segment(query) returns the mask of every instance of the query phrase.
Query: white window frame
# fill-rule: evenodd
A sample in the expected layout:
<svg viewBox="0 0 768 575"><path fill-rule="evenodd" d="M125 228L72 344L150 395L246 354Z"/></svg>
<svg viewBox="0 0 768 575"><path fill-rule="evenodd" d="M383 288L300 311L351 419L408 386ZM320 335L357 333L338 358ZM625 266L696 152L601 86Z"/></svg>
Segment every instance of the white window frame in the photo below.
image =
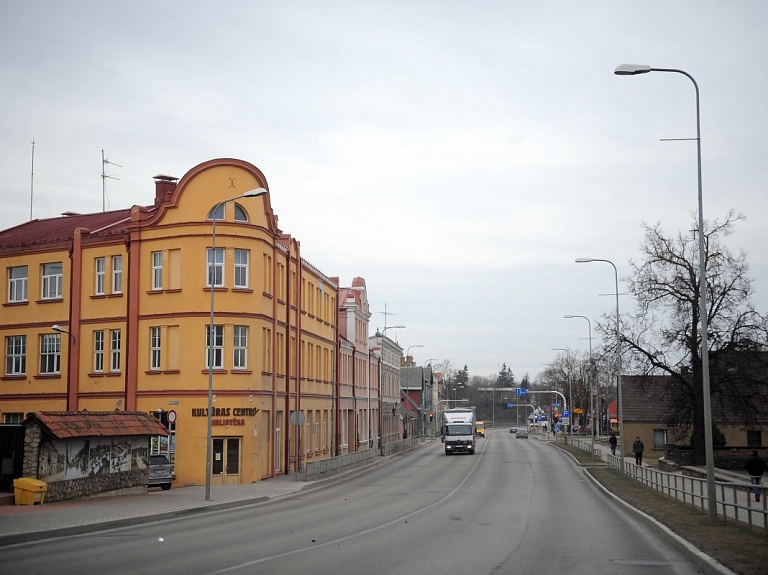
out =
<svg viewBox="0 0 768 575"><path fill-rule="evenodd" d="M16 266L8 268L9 279L8 288L8 302L24 302L28 300L28 266Z"/></svg>
<svg viewBox="0 0 768 575"><path fill-rule="evenodd" d="M104 369L104 330L96 330L93 332L94 352L94 366L93 364L94 373L103 373Z"/></svg>
<svg viewBox="0 0 768 575"><path fill-rule="evenodd" d="M106 260L103 256L95 259L95 295L105 295L106 266Z"/></svg>
<svg viewBox="0 0 768 575"><path fill-rule="evenodd" d="M121 348L121 329L110 330L110 338L111 342L110 351L110 372L120 372Z"/></svg>
<svg viewBox="0 0 768 575"><path fill-rule="evenodd" d="M249 251L244 249L234 249L234 288L248 288L249 256Z"/></svg>
<svg viewBox="0 0 768 575"><path fill-rule="evenodd" d="M223 369L224 345L224 325L213 325L213 369ZM206 369L210 369L211 359L211 332L210 325L206 325L205 329L206 333L206 344L205 363Z"/></svg>
<svg viewBox="0 0 768 575"><path fill-rule="evenodd" d="M243 325L235 325L233 328L233 369L246 370L247 368L247 354L248 332L248 327Z"/></svg>
<svg viewBox="0 0 768 575"><path fill-rule="evenodd" d="M62 262L42 263L42 287L41 300L62 299L63 269Z"/></svg>
<svg viewBox="0 0 768 575"><path fill-rule="evenodd" d="M161 333L162 331L160 327L152 327L150 331L150 371L159 371L161 368Z"/></svg>
<svg viewBox="0 0 768 575"><path fill-rule="evenodd" d="M40 339L40 374L60 374L61 348L61 341L60 334L41 334Z"/></svg>
<svg viewBox="0 0 768 575"><path fill-rule="evenodd" d="M112 256L112 294L122 294L122 281L123 277L122 260L122 255Z"/></svg>
<svg viewBox="0 0 768 575"><path fill-rule="evenodd" d="M163 268L163 251L156 251L151 254L152 260L152 290L162 290L163 288L162 284Z"/></svg>
<svg viewBox="0 0 768 575"><path fill-rule="evenodd" d="M24 412L16 412L12 413L3 413L3 423L8 424L19 424L23 422L24 416Z"/></svg>
<svg viewBox="0 0 768 575"><path fill-rule="evenodd" d="M206 267L206 284L208 288L215 287L223 287L225 284L225 271L224 267L225 255L225 248L207 248ZM212 286L212 278L215 283Z"/></svg>
<svg viewBox="0 0 768 575"><path fill-rule="evenodd" d="M17 335L6 337L6 375L22 375L26 373L26 335Z"/></svg>

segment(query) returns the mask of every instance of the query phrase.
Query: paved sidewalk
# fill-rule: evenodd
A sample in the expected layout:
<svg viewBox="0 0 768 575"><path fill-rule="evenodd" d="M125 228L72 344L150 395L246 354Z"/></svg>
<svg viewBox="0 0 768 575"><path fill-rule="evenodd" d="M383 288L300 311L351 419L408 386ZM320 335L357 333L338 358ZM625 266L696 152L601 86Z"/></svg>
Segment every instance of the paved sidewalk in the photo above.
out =
<svg viewBox="0 0 768 575"><path fill-rule="evenodd" d="M174 488L165 491L153 487L146 493L54 502L32 505L0 505L0 546L83 533L99 530L131 525L257 503L317 486L341 475L318 481L304 482L296 479L295 475L272 478L248 485L211 486L211 500L205 501L205 486L198 486ZM375 462L347 473L354 473L383 462L384 457L377 457Z"/></svg>

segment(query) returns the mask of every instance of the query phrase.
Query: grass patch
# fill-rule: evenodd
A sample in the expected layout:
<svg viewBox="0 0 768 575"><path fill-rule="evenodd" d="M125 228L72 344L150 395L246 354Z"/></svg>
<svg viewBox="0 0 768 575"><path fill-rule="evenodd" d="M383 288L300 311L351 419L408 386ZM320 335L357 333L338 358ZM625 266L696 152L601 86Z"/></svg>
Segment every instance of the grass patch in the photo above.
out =
<svg viewBox="0 0 768 575"><path fill-rule="evenodd" d="M751 529L741 525L737 526L731 521L727 523L722 521L710 526L708 512L671 498L630 478L621 478L618 470L605 467L594 467L587 471L609 491L632 506L652 517L708 555L740 575L765 575L768 564L768 539L760 528ZM588 463L593 460L588 452L569 445L558 444L557 447L571 453L582 463Z"/></svg>

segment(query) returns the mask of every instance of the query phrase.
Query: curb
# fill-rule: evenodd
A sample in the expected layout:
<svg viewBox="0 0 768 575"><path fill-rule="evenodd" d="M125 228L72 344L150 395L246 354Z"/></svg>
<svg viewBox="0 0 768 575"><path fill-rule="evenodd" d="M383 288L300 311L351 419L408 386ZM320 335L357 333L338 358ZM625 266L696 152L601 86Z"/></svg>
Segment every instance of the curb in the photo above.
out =
<svg viewBox="0 0 768 575"><path fill-rule="evenodd" d="M609 498L620 505L627 513L631 514L661 537L667 540L670 545L685 556L699 569L707 575L737 575L737 574L697 548L692 544L678 535L673 531L647 514L633 507L607 489L590 473L588 468L583 471L595 485Z"/></svg>

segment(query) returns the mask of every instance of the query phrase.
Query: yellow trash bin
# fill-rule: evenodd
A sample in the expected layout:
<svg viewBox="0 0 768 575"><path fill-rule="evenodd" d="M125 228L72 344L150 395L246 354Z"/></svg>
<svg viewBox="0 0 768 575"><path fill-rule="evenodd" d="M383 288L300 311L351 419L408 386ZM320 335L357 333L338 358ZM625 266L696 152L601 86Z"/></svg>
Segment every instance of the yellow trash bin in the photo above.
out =
<svg viewBox="0 0 768 575"><path fill-rule="evenodd" d="M43 504L45 495L47 491L47 484L40 480L32 478L21 478L13 480L15 505L32 505L36 503Z"/></svg>

